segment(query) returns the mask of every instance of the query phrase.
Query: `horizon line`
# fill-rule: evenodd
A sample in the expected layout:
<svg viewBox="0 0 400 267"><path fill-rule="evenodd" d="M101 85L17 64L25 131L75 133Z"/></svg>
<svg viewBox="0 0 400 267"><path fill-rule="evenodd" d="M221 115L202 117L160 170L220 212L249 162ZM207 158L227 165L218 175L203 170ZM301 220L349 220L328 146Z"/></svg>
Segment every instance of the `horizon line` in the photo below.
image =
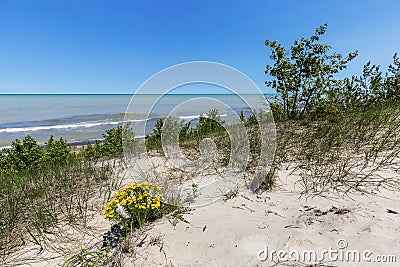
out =
<svg viewBox="0 0 400 267"><path fill-rule="evenodd" d="M139 93L138 94L132 93L134 94L126 93L0 93L0 95L162 95L160 94L150 94L152 93L147 94ZM237 95L239 94L231 93L168 93L164 95ZM262 94L277 94L274 92L269 93L265 92L262 92ZM258 94L250 93L246 93L249 94L257 95Z"/></svg>

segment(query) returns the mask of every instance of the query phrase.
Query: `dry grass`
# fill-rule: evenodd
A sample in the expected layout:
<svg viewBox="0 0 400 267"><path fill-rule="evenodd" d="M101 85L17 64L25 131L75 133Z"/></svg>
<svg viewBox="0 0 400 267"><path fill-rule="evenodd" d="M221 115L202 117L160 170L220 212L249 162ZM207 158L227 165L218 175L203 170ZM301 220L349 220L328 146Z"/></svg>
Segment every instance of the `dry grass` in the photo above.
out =
<svg viewBox="0 0 400 267"><path fill-rule="evenodd" d="M400 189L399 171L400 141L400 108L395 104L379 106L367 110L350 112L331 119L322 120L318 122L290 121L279 124L278 136L279 136L277 160L279 164L294 167L294 171L299 172L302 178L301 183L305 194L317 194L329 191L339 192L345 194L351 191L369 193L371 189L377 189L382 186L394 190ZM393 173L393 177L388 177L381 173Z"/></svg>
<svg viewBox="0 0 400 267"><path fill-rule="evenodd" d="M0 213L0 242L2 256L0 260L2 266L14 265L25 257L18 256L18 252L25 253L24 248L32 247L39 254L45 250L55 252L63 255L68 249L88 241L82 239L90 239L97 226L92 221L101 214L104 204L110 197L114 189L118 187L120 183L119 171L121 167L120 162L116 160L99 162L85 162L71 157L67 162L63 164L43 167L39 169L31 170L6 177L2 177L3 187L0 202L2 209Z"/></svg>

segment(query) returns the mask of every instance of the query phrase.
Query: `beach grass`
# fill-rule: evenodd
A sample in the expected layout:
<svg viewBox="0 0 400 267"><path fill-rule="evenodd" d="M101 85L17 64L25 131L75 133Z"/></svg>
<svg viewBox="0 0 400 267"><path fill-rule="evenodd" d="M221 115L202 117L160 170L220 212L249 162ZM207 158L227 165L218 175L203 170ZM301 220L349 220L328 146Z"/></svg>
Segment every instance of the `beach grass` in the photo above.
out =
<svg viewBox="0 0 400 267"><path fill-rule="evenodd" d="M366 193L372 188L383 186L399 190L399 180L392 177L381 177L379 173L383 170L389 170L398 174L398 159L400 152L400 137L398 133L400 129L400 109L397 102L388 102L383 104L375 105L365 108L348 111L318 120L290 120L278 124L279 137L277 158L279 159L280 164L293 167L295 171L300 171L304 193L321 193L325 191L335 191L345 193L352 191Z"/></svg>
<svg viewBox="0 0 400 267"><path fill-rule="evenodd" d="M98 165L83 161L75 157L69 157L66 162L42 166L22 171L17 174L1 175L1 207L0 220L1 224L0 239L1 250L4 258L10 252L22 245L29 243L28 240L33 240L37 245L42 246L41 241L45 233L51 233L53 227L62 222L86 227L92 208L89 200L95 196L100 200L106 200L111 187L116 185L115 166L111 163L105 163Z"/></svg>
<svg viewBox="0 0 400 267"><path fill-rule="evenodd" d="M52 233L54 228L62 223L73 225L85 228L94 211L93 206L98 206L102 207L111 196L111 191L119 186L118 171L120 167L117 159L104 156L101 161L86 154L87 147L82 148L71 152L64 140L54 141L52 136L46 147L41 148L32 137L27 136L22 142L16 140L13 144L13 149L3 149L2 154L2 167L0 175L0 240L1 261L5 261L8 255L22 246L32 243L43 248L45 234ZM90 200L98 199L94 202Z"/></svg>

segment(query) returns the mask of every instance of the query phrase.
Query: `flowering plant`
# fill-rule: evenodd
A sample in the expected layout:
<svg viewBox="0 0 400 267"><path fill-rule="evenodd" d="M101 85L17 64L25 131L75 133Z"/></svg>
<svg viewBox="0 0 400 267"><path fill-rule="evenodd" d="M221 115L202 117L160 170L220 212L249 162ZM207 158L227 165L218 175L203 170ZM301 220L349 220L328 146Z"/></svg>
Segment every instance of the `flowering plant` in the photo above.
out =
<svg viewBox="0 0 400 267"><path fill-rule="evenodd" d="M139 183L131 184L117 193L114 198L109 201L106 205L104 213L104 217L107 219L114 220L128 231L135 227L141 227L146 221L150 221L162 216L164 196L160 191L162 187L156 184L148 182L141 182Z"/></svg>

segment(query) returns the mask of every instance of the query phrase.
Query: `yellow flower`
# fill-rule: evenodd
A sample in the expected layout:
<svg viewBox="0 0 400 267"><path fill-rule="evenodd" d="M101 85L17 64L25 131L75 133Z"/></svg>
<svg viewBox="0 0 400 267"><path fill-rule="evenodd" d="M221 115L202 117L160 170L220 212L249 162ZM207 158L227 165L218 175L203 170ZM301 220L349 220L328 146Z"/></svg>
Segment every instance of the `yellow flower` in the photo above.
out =
<svg viewBox="0 0 400 267"><path fill-rule="evenodd" d="M155 202L157 203L151 204L151 208L154 209L156 209L160 207L160 202Z"/></svg>
<svg viewBox="0 0 400 267"><path fill-rule="evenodd" d="M138 183L132 184L122 189L115 195L113 199L106 203L105 209L103 212L104 218L116 220L118 222L122 220L120 212L118 212L118 208L130 206L130 208L126 209L128 218L132 220L136 220L137 213L147 209L152 210L159 208L161 205L161 201L165 200L164 195L159 191L163 188L159 185L148 182L140 182Z"/></svg>
<svg viewBox="0 0 400 267"><path fill-rule="evenodd" d="M128 189L132 189L133 190L137 188L138 188L139 184L135 183L137 184L132 184L128 186Z"/></svg>

